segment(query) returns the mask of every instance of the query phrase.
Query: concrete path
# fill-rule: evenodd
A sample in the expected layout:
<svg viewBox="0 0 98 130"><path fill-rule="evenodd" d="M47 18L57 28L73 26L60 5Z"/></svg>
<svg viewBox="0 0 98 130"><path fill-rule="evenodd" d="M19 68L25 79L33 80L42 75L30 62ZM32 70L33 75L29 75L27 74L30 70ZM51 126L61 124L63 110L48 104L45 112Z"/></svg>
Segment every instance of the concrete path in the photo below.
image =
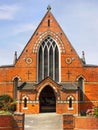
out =
<svg viewBox="0 0 98 130"><path fill-rule="evenodd" d="M42 113L40 114L35 114L25 115L25 130L63 130L62 125L62 115L61 115L54 113Z"/></svg>

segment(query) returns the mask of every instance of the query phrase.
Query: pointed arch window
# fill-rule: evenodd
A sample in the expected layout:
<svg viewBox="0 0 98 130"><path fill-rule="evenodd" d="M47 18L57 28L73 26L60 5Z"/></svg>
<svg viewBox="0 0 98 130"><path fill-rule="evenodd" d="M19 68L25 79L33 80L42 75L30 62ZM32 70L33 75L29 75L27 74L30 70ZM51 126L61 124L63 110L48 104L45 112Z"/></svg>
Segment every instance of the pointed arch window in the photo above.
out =
<svg viewBox="0 0 98 130"><path fill-rule="evenodd" d="M78 81L80 92L80 101L83 101L84 99L84 98L83 85L84 80L81 76Z"/></svg>
<svg viewBox="0 0 98 130"><path fill-rule="evenodd" d="M68 110L73 110L73 103L75 100L75 98L71 95L70 95L67 97L68 105L69 103Z"/></svg>
<svg viewBox="0 0 98 130"><path fill-rule="evenodd" d="M58 47L56 43L52 38L51 36L47 36L41 44L39 48L38 55L38 82L39 82L45 78L49 76L50 77L57 82L59 82L59 51Z"/></svg>
<svg viewBox="0 0 98 130"><path fill-rule="evenodd" d="M72 108L72 98L70 98L69 101L69 108Z"/></svg>
<svg viewBox="0 0 98 130"><path fill-rule="evenodd" d="M27 106L27 98L24 98L24 108L28 107Z"/></svg>
<svg viewBox="0 0 98 130"><path fill-rule="evenodd" d="M17 91L18 83L19 79L16 77L13 82L14 86L13 93L13 98L16 99L17 97Z"/></svg>
<svg viewBox="0 0 98 130"><path fill-rule="evenodd" d="M48 19L48 27L50 27L50 19Z"/></svg>
<svg viewBox="0 0 98 130"><path fill-rule="evenodd" d="M26 95L24 95L22 99L23 103L23 108L24 110L28 109L28 103L29 97Z"/></svg>

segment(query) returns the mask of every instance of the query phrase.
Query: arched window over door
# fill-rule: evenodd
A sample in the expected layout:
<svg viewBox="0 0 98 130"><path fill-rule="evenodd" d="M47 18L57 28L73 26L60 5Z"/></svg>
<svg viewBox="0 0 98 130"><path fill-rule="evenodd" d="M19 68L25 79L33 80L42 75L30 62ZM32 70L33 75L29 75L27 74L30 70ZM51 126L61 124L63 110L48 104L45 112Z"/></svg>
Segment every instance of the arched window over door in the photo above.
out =
<svg viewBox="0 0 98 130"><path fill-rule="evenodd" d="M51 78L57 82L59 82L59 64L60 66L59 59L59 49L56 43L52 38L51 36L47 36L41 44L39 48L38 55L38 82L39 82L45 78L49 76Z"/></svg>
<svg viewBox="0 0 98 130"><path fill-rule="evenodd" d="M14 87L13 92L13 98L16 99L17 97L17 93L18 81L19 79L16 77L13 82L14 86L13 84Z"/></svg>

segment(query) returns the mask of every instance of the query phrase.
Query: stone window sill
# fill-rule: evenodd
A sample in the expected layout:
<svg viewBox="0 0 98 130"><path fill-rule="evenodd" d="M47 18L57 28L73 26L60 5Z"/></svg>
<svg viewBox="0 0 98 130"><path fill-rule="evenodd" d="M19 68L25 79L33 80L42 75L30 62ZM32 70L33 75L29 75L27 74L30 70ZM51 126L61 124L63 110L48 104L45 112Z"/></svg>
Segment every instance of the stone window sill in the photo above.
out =
<svg viewBox="0 0 98 130"><path fill-rule="evenodd" d="M29 107L24 107L23 110L27 110L28 108Z"/></svg>
<svg viewBox="0 0 98 130"><path fill-rule="evenodd" d="M73 106L72 108L68 108L68 110L73 110Z"/></svg>

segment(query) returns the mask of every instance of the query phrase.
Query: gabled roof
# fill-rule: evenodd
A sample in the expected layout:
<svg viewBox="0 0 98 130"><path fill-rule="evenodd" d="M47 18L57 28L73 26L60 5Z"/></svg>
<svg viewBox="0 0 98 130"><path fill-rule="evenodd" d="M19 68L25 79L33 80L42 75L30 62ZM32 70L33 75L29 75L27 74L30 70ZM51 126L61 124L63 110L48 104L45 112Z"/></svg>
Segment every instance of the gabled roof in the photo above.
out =
<svg viewBox="0 0 98 130"><path fill-rule="evenodd" d="M21 91L37 91L37 89L40 85L41 87L43 83L45 86L50 85L50 86L53 85L57 86L61 86L62 85L58 84L53 80L49 77L46 78L40 82L41 83L36 84L33 82L22 82L18 85L17 89Z"/></svg>
<svg viewBox="0 0 98 130"><path fill-rule="evenodd" d="M46 86L48 85L52 86L50 85L58 86L59 89L64 92L68 91L72 90L70 91L74 91L78 90L78 83L76 82L66 82L58 84L49 77L47 77L47 78L41 81L40 83L36 84L33 82L24 82L20 83L17 89L21 91L31 91L36 92L38 88L38 87L42 86L42 84Z"/></svg>
<svg viewBox="0 0 98 130"><path fill-rule="evenodd" d="M77 59L78 61L77 65L80 66L78 65L82 66L83 64L77 53L70 42L69 41L62 29L53 15L50 10L50 7L48 7L48 10L43 18L35 31L26 45L18 59L15 65L18 65L19 62L23 62L23 58L24 60L25 61L27 54L27 52L29 57L33 55L33 54L38 52L39 47L43 40L49 35L51 35L53 38L57 43L59 47L61 53L66 53L66 57L71 57L73 58L72 56L75 55L75 58L73 59ZM48 19L50 24L49 26L48 24ZM24 64L25 62L24 62L23 65L26 65ZM76 66L76 63L75 64Z"/></svg>
<svg viewBox="0 0 98 130"><path fill-rule="evenodd" d="M61 87L61 85L57 83L52 79L49 77L47 77L44 79L39 83L34 86L37 88L43 85L45 86L50 85L50 86L53 85L51 86Z"/></svg>

